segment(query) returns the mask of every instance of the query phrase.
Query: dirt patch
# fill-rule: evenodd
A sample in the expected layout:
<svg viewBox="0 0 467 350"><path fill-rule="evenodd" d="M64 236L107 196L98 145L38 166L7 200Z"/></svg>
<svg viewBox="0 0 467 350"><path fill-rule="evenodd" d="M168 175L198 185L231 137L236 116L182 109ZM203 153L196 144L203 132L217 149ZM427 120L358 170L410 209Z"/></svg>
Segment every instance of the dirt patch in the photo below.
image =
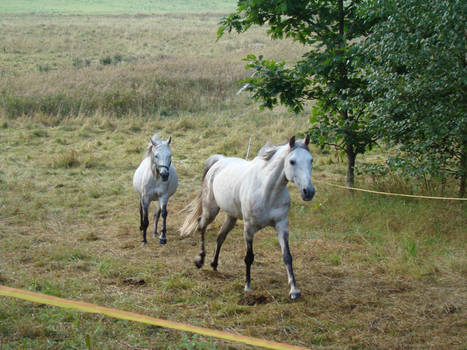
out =
<svg viewBox="0 0 467 350"><path fill-rule="evenodd" d="M205 270L202 270L203 275L208 276L206 277L212 278L226 280L230 280L235 278L235 275L228 273L219 271L207 270L209 269Z"/></svg>
<svg viewBox="0 0 467 350"><path fill-rule="evenodd" d="M272 297L259 294L253 294L249 293L243 296L242 296L238 302L238 305L247 305L251 306L256 305L267 304L272 302Z"/></svg>
<svg viewBox="0 0 467 350"><path fill-rule="evenodd" d="M135 248L135 244L128 242L125 243L120 246L120 249L133 249Z"/></svg>
<svg viewBox="0 0 467 350"><path fill-rule="evenodd" d="M130 278L122 280L124 281L121 282L126 285L137 286L144 286L146 283L147 282L143 279L136 280L131 278Z"/></svg>

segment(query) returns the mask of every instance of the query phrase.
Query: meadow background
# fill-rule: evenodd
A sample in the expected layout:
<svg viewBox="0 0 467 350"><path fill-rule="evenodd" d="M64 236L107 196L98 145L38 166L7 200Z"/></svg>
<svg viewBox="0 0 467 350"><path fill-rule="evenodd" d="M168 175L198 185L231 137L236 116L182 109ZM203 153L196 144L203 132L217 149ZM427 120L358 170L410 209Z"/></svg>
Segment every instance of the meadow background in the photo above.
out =
<svg viewBox="0 0 467 350"><path fill-rule="evenodd" d="M199 250L197 235L180 241L176 232L185 217L181 210L199 192L204 159L215 152L244 158L252 136L252 156L265 142L282 143L290 136L308 130L309 109L297 116L282 108L261 112L246 93L238 95L239 81L249 75L241 59L250 53L292 61L304 53L300 45L284 40L271 42L260 28L241 35L225 35L216 43L218 19L235 8L235 1L66 1L43 0L0 2L0 262L0 284L163 318L312 348L367 349L409 348L462 349L466 341L466 206L457 202L389 197L363 193L349 193L326 184L344 182L345 164L341 155L311 147L315 162L312 176L318 193L312 202L302 202L295 188L291 185L290 242L298 286L302 289L302 299L292 303L288 298L287 280L274 230L265 228L256 235L251 294L243 293L244 249L241 223L229 234L220 257L218 272L194 268L193 259ZM208 349L249 347L194 335L0 297L0 349L72 349ZM181 177L179 189L169 202L168 245L160 246L157 239L150 239L146 247L141 246L137 197L131 186L132 175L141 160L148 140L155 131L172 138L173 161ZM395 176L376 178L360 173L357 186L394 192L454 196L455 184L418 183ZM223 219L221 214L206 235L208 258L213 254L216 233ZM390 151L380 147L360 158L361 163L383 160Z"/></svg>

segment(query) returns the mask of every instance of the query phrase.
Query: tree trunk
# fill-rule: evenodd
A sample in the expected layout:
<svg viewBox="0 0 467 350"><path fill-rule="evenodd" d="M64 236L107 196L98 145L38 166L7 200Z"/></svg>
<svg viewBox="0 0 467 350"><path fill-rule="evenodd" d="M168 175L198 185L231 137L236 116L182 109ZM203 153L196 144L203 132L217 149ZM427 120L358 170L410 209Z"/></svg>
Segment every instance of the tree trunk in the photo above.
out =
<svg viewBox="0 0 467 350"><path fill-rule="evenodd" d="M354 187L354 170L355 164L356 154L352 145L352 141L348 139L344 141L346 145L346 151L348 163L347 162L347 166L346 187ZM340 40L340 45L339 49L344 53L345 45L345 30L344 23L345 19L344 6L344 0L338 0L338 17ZM348 87L347 73L346 65L344 60L339 63L339 78L340 82L343 87ZM341 119L345 121L349 118L348 111L349 110L343 109L340 110Z"/></svg>
<svg viewBox="0 0 467 350"><path fill-rule="evenodd" d="M460 164L461 172L459 187L459 197L463 198L465 195L466 184L467 170L467 140L464 138L462 146L462 151Z"/></svg>
<svg viewBox="0 0 467 350"><path fill-rule="evenodd" d="M354 170L355 166L356 154L352 146L348 144L346 151L348 163L347 165L346 186L349 187L353 187L354 185Z"/></svg>
<svg viewBox="0 0 467 350"><path fill-rule="evenodd" d="M344 22L345 18L344 9L344 0L339 0L338 3L339 22L339 33L341 36L342 43L343 45L345 40L344 37Z"/></svg>

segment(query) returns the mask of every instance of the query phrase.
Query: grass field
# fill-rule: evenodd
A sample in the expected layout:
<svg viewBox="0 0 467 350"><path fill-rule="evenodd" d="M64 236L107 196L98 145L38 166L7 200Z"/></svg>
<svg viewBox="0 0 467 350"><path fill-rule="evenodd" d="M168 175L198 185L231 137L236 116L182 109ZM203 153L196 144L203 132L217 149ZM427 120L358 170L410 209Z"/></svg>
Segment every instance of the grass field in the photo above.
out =
<svg viewBox="0 0 467 350"><path fill-rule="evenodd" d="M261 29L241 36L227 36L215 43L218 14L102 15L81 15L1 14L0 22L3 39L0 45L0 271L0 284L163 318L313 348L336 349L463 349L466 342L466 209L460 203L399 198L347 192L327 186L327 182L342 183L346 167L339 155L311 148L315 161L313 177L318 192L312 202L302 202L295 188L291 185L292 205L290 213L291 248L298 285L303 297L296 302L289 301L286 275L273 229L262 229L255 237L255 261L252 267L252 294L243 293L244 249L241 223L229 234L220 257L218 272L194 268L193 257L199 252L197 236L179 240L176 232L185 215L179 211L199 193L204 160L215 152L244 158L250 136L253 140L252 155L267 141L277 144L308 128L307 113L295 116L285 110L259 111L246 94L236 95L237 81L248 74L240 59L250 52L289 60L300 56L303 49L290 42L269 42ZM0 302L0 349L242 349L246 346L189 334L15 300L1 297ZM149 136L159 130L164 137L172 136L173 161L180 175L180 188L169 202L168 244L162 247L155 238L142 248L136 196L131 185L132 176L143 155ZM455 187L448 183L443 190L435 183L421 184L395 177L381 179L360 175L356 184L371 189L451 196ZM216 233L223 219L221 214L207 234L207 255L213 255ZM386 149L377 149L359 161L384 159Z"/></svg>

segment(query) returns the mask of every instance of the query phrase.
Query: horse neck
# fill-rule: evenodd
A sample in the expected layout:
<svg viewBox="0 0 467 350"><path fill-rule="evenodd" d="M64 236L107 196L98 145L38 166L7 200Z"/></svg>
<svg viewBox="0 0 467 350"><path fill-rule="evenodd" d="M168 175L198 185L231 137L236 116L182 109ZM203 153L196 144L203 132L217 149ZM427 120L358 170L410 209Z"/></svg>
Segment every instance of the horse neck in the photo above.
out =
<svg viewBox="0 0 467 350"><path fill-rule="evenodd" d="M288 147L283 147L277 151L277 152L268 162L264 167L262 173L265 178L262 183L263 183L263 188L265 195L273 197L282 193L288 182L285 175L284 168L284 160L288 153Z"/></svg>

